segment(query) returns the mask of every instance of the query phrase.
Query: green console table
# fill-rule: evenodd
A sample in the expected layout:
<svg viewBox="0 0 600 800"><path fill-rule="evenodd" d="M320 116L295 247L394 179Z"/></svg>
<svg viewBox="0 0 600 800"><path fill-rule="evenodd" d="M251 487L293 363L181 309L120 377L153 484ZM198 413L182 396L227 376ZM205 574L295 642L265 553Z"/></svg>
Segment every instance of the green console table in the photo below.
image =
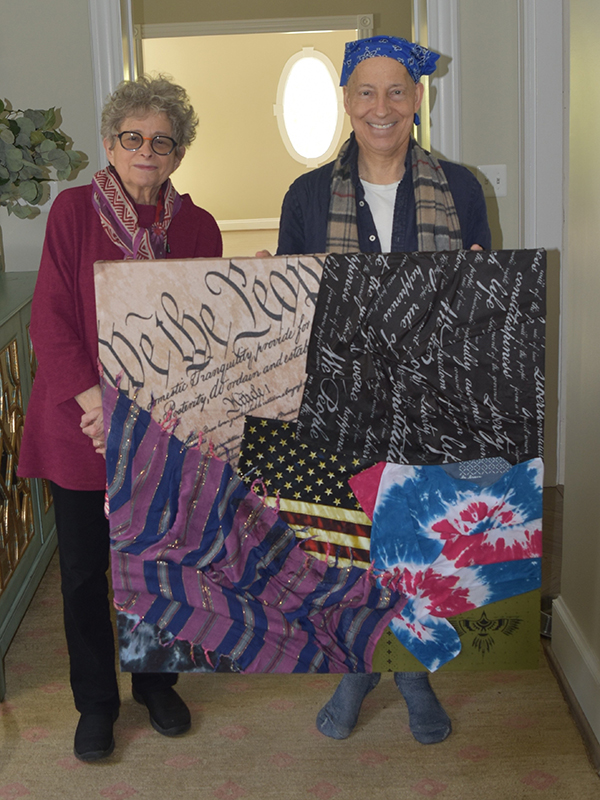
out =
<svg viewBox="0 0 600 800"><path fill-rule="evenodd" d="M4 657L56 547L56 535L51 495L48 486L44 481L17 478L17 466L25 414L35 371L35 359L32 349L29 334L31 303L37 272L0 273L0 700L4 699L6 686L4 667Z"/></svg>

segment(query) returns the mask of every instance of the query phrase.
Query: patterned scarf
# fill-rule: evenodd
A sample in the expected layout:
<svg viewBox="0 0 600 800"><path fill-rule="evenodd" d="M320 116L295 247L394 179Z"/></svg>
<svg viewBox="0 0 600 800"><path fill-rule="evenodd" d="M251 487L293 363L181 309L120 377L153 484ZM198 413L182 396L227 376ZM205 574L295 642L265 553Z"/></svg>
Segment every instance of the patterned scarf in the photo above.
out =
<svg viewBox="0 0 600 800"><path fill-rule="evenodd" d="M92 201L95 209L98 213L103 228L111 240L124 254L126 260L147 260L164 258L167 247L167 230L173 218L181 207L181 198L168 178L161 188L156 209L155 220L151 229L140 227L135 205L123 186L115 169L110 166L96 173L92 181Z"/></svg>
<svg viewBox="0 0 600 800"><path fill-rule="evenodd" d="M411 163L415 201L419 252L463 249L459 220L445 175L437 159L413 141L411 151ZM346 157L352 140L348 139L341 148L333 169L331 181L331 198L329 208L326 247L326 252L347 253L360 251L357 222L355 188L352 181L350 159Z"/></svg>

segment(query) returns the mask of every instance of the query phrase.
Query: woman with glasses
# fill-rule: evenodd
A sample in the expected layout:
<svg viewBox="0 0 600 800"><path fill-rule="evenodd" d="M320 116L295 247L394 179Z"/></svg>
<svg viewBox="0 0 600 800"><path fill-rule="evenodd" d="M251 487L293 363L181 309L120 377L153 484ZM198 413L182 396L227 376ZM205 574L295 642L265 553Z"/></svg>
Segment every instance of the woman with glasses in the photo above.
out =
<svg viewBox="0 0 600 800"><path fill-rule="evenodd" d="M19 467L20 475L50 480L56 515L65 623L73 696L80 717L75 734L74 753L82 761L92 761L108 756L114 748L113 727L120 705L115 666L115 650L108 595L109 529L103 506L106 480L101 396L97 364L98 352L93 263L101 260L221 257L222 239L214 217L193 203L188 195L179 195L169 180L194 138L197 118L184 89L161 77L121 83L103 109L101 129L109 165L95 174L91 184L63 190L55 201L49 214L42 258L32 306L31 336L39 365L28 409ZM168 673L132 674L133 698L148 708L151 725L167 737L183 733L190 728L190 712L173 687L178 676Z"/></svg>

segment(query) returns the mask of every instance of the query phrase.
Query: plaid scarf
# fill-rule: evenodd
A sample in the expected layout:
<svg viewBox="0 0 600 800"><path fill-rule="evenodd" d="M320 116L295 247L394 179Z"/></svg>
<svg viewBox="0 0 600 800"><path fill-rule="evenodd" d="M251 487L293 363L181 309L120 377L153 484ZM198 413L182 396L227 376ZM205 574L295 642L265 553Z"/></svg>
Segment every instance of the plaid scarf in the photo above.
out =
<svg viewBox="0 0 600 800"><path fill-rule="evenodd" d="M412 140L411 163L415 199L418 240L418 250L422 252L463 249L459 220L445 175L437 159L426 151L416 142ZM360 251L357 222L355 190L351 175L351 159L346 156L353 139L348 139L341 148L334 166L331 181L331 198L329 208L326 247L326 252L348 253Z"/></svg>
<svg viewBox="0 0 600 800"><path fill-rule="evenodd" d="M138 214L135 205L123 186L116 170L111 165L96 173L92 181L92 202L99 216L103 228L111 240L124 254L126 260L147 260L164 258L167 247L167 230L173 218L181 206L181 198L168 178L160 189L154 222L151 229L139 226Z"/></svg>

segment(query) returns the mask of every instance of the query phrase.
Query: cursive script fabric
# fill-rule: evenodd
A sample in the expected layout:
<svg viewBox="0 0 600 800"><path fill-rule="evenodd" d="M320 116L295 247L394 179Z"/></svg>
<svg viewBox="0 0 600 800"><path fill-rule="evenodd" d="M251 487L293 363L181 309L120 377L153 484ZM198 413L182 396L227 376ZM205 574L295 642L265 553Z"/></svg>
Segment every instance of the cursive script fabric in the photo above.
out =
<svg viewBox="0 0 600 800"><path fill-rule="evenodd" d="M401 643L432 672L459 654L461 647L459 635L446 618L500 600L539 588L541 576L543 464L540 458L513 467L489 485L481 486L472 481L453 478L440 466L414 466L380 463L350 479L350 484L366 513L372 518L371 555L379 584L394 589L409 599L389 625Z"/></svg>
<svg viewBox="0 0 600 800"><path fill-rule="evenodd" d="M332 567L301 550L291 529L253 492L248 490L225 461L186 446L151 419L150 415L113 387L104 386L104 414L110 422L107 443L108 494L110 513L114 602L119 611L158 629L164 641L185 641L200 660L217 670L223 659L237 672L369 672L376 641L405 600L395 591L375 584L364 569Z"/></svg>
<svg viewBox="0 0 600 800"><path fill-rule="evenodd" d="M514 464L543 455L544 375L545 251L521 251L330 255L326 259L308 353L307 379L298 421L298 438L308 443L318 441L346 460L358 459L365 467L383 459L394 463L431 464L499 456Z"/></svg>
<svg viewBox="0 0 600 800"><path fill-rule="evenodd" d="M176 426L179 439L199 438L206 449L211 444L217 454L235 466L247 413L290 420L297 419L304 382L309 337L318 293L323 257L304 257L192 260L166 265L158 260L144 265L142 281L137 262L103 263L95 265L99 355L107 382L116 385L119 376L119 388L151 413L156 422Z"/></svg>

